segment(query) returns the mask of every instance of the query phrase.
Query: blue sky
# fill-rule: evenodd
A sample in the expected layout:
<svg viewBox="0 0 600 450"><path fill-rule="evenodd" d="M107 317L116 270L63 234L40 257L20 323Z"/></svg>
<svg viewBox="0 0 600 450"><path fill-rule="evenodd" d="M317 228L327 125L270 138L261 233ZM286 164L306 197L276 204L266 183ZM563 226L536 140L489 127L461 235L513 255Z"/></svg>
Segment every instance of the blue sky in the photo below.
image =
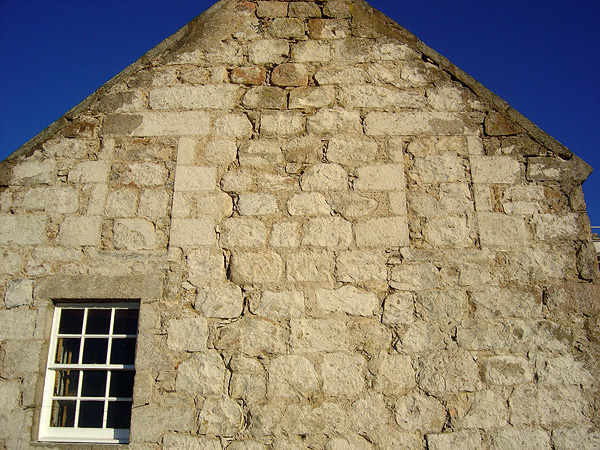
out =
<svg viewBox="0 0 600 450"><path fill-rule="evenodd" d="M597 169L583 185L593 226L600 224L600 4L598 0L557 1L505 0L501 2L486 0L371 0L372 4L508 102L512 106ZM0 159L3 159L142 55L209 7L214 2L199 0L9 0L0 0Z"/></svg>

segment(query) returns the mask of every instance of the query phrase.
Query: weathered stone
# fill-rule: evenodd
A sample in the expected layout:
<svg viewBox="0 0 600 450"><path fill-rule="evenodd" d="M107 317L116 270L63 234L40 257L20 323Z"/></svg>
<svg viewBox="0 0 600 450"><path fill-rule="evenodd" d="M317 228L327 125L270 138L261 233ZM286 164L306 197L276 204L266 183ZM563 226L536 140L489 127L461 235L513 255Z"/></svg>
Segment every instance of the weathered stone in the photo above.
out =
<svg viewBox="0 0 600 450"><path fill-rule="evenodd" d="M197 353L179 364L177 371L176 388L178 392L201 396L218 395L223 394L225 374L225 365L220 355L213 349L203 353Z"/></svg>
<svg viewBox="0 0 600 450"><path fill-rule="evenodd" d="M423 291L418 292L416 296L415 311L418 317L424 320L430 321L441 320L459 320L468 314L468 308L467 293L462 290L452 290L445 290Z"/></svg>
<svg viewBox="0 0 600 450"><path fill-rule="evenodd" d="M341 89L341 105L350 108L375 108L379 109L400 108L419 108L423 103L423 99L417 92L409 92L382 86L362 85L354 86L346 86Z"/></svg>
<svg viewBox="0 0 600 450"><path fill-rule="evenodd" d="M12 168L12 175L10 179L10 185L25 185L48 184L55 183L57 171L56 161L52 159L46 159L39 161L33 160L25 161L20 164L16 165Z"/></svg>
<svg viewBox="0 0 600 450"><path fill-rule="evenodd" d="M578 181L582 182L586 180L591 173L592 169L589 165L579 158L574 156L567 161L554 157L532 157L527 159L527 179L530 181Z"/></svg>
<svg viewBox="0 0 600 450"><path fill-rule="evenodd" d="M293 61L302 63L313 62L323 63L328 62L331 58L330 46L327 42L323 41L308 40L299 42L292 47L291 56Z"/></svg>
<svg viewBox="0 0 600 450"><path fill-rule="evenodd" d="M392 429L397 429L393 422L393 416L387 405L386 400L381 394L369 393L364 395L352 404L350 415L350 428L361 434L368 435L381 435Z"/></svg>
<svg viewBox="0 0 600 450"><path fill-rule="evenodd" d="M218 436L232 436L239 432L242 428L244 423L244 418L241 406L233 400L227 397L216 398L212 397L205 400L202 405L198 419L199 427L199 432L202 434Z"/></svg>
<svg viewBox="0 0 600 450"><path fill-rule="evenodd" d="M524 429L508 428L508 429L497 431L492 434L490 450L507 450L516 448L526 450L551 450L550 438L547 432L543 430L529 429ZM586 447L576 447L581 449Z"/></svg>
<svg viewBox="0 0 600 450"><path fill-rule="evenodd" d="M372 219L359 222L355 225L356 242L359 247L398 247L407 246L409 242L408 235L408 226L407 219L402 217L386 217L384 218Z"/></svg>
<svg viewBox="0 0 600 450"><path fill-rule="evenodd" d="M396 292L386 297L383 306L383 311L382 322L386 324L411 324L414 320L414 312L415 312L413 295L408 292Z"/></svg>
<svg viewBox="0 0 600 450"><path fill-rule="evenodd" d="M207 350L208 328L206 319L202 317L194 317L192 318L172 319L168 322L167 329L167 346L174 351L199 352Z"/></svg>
<svg viewBox="0 0 600 450"><path fill-rule="evenodd" d="M410 263L406 264L401 264L393 267L391 275L391 286L396 289L410 291L426 289L432 289L438 287L440 280L440 276L439 269L430 263Z"/></svg>
<svg viewBox="0 0 600 450"><path fill-rule="evenodd" d="M304 118L299 112L293 111L278 111L276 112L265 112L261 114L260 131L262 136L270 137L291 136L296 135L302 132L304 124Z"/></svg>
<svg viewBox="0 0 600 450"><path fill-rule="evenodd" d="M384 253L370 250L366 251L355 250L340 253L336 260L336 272L338 281L359 284L367 282L385 282L387 278L387 268L386 264L387 260Z"/></svg>
<svg viewBox="0 0 600 450"><path fill-rule="evenodd" d="M219 84L221 85L187 86L171 87L151 90L149 94L149 107L156 110L167 109L220 109L229 110L233 109L237 102L239 95L237 86L229 84Z"/></svg>
<svg viewBox="0 0 600 450"><path fill-rule="evenodd" d="M587 407L580 386L563 386L541 387L517 386L509 399L510 413L510 423L515 426L538 425L549 427L564 426L568 424L584 424L587 420L583 414Z"/></svg>
<svg viewBox="0 0 600 450"><path fill-rule="evenodd" d="M235 441L226 447L229 450L266 450L266 446L264 444L257 441L247 440L242 441Z"/></svg>
<svg viewBox="0 0 600 450"><path fill-rule="evenodd" d="M240 320L227 325L219 329L219 333L215 345L216 348L222 351L230 353L238 353L252 357L259 357L263 358L267 355L281 355L287 353L289 334L287 327L285 328L275 321L271 319L254 316L246 316Z"/></svg>
<svg viewBox="0 0 600 450"><path fill-rule="evenodd" d="M306 137L294 138L287 141L284 147L284 156L287 161L295 163L314 163L321 162L323 153L322 149L323 145L320 139L309 136Z"/></svg>
<svg viewBox="0 0 600 450"><path fill-rule="evenodd" d="M287 280L290 282L327 282L333 280L334 261L332 256L325 252L297 252L288 256L286 263Z"/></svg>
<svg viewBox="0 0 600 450"><path fill-rule="evenodd" d="M486 383L494 385L504 385L508 386L512 385L530 383L533 379L533 371L531 366L525 358L513 356L493 356L480 359L480 363L483 367L483 378Z"/></svg>
<svg viewBox="0 0 600 450"><path fill-rule="evenodd" d="M168 176L168 172L163 164L155 163L146 162L142 163L136 163L128 164L121 176L121 183L126 186L147 187L153 187L162 186L166 183Z"/></svg>
<svg viewBox="0 0 600 450"><path fill-rule="evenodd" d="M291 346L293 351L301 353L308 352L333 352L347 349L349 337L346 325L341 320L321 319L296 319L292 318L290 322L291 332Z"/></svg>
<svg viewBox="0 0 600 450"><path fill-rule="evenodd" d="M295 109L330 107L335 101L335 92L329 85L324 87L302 87L292 90L290 94L289 107Z"/></svg>
<svg viewBox="0 0 600 450"><path fill-rule="evenodd" d="M26 279L15 279L8 282L4 296L4 304L8 309L31 304L33 300L33 286L34 280Z"/></svg>
<svg viewBox="0 0 600 450"><path fill-rule="evenodd" d="M258 17L274 18L275 17L287 17L288 9L288 3L281 1L258 1L257 13Z"/></svg>
<svg viewBox="0 0 600 450"><path fill-rule="evenodd" d="M305 357L300 355L290 355L288 356L280 356L271 361L268 370L269 375L268 390L269 397L301 397L308 398L316 394L319 389L319 377L313 363Z"/></svg>
<svg viewBox="0 0 600 450"><path fill-rule="evenodd" d="M539 355L536 359L536 374L540 384L549 385L574 385L589 386L593 379L589 371L585 368L581 362L576 360L571 354L554 357L547 357Z"/></svg>
<svg viewBox="0 0 600 450"><path fill-rule="evenodd" d="M490 136L497 136L514 135L523 132L522 128L514 123L504 115L496 112L492 111L488 113L485 119L484 125L486 134Z"/></svg>
<svg viewBox="0 0 600 450"><path fill-rule="evenodd" d="M350 398L360 395L365 386L365 376L366 364L364 358L360 355L336 352L323 355L323 361L320 366L320 371L323 382L323 394L336 397Z"/></svg>
<svg viewBox="0 0 600 450"><path fill-rule="evenodd" d="M376 142L367 138L345 137L333 137L329 142L326 155L329 162L343 164L365 162L369 162L374 160L377 154L378 147ZM365 168L360 168L363 172L363 177L366 177L368 172L364 172ZM401 188L398 185L396 189ZM385 170L384 166L380 167Z"/></svg>
<svg viewBox="0 0 600 450"><path fill-rule="evenodd" d="M232 114L221 115L215 120L214 131L216 135L234 138L249 138L253 130L252 124L245 114L232 113Z"/></svg>
<svg viewBox="0 0 600 450"><path fill-rule="evenodd" d="M15 276L19 273L23 266L23 258L17 253L7 250L3 250L0 254L0 274L7 275L11 275ZM0 223L1 225L1 218Z"/></svg>
<svg viewBox="0 0 600 450"><path fill-rule="evenodd" d="M247 91L242 100L243 106L249 109L285 109L287 106L287 94L285 90L281 88L268 86L259 86L250 89Z"/></svg>
<svg viewBox="0 0 600 450"><path fill-rule="evenodd" d="M207 143L204 149L204 156L210 163L227 165L234 161L237 155L237 146L235 141L227 140L214 140Z"/></svg>
<svg viewBox="0 0 600 450"><path fill-rule="evenodd" d="M62 224L56 241L61 245L74 247L79 246L91 246L98 245L100 237L101 218L88 216L70 216L65 218Z"/></svg>
<svg viewBox="0 0 600 450"><path fill-rule="evenodd" d="M210 119L207 113L203 111L169 111L161 112L149 112L142 114L111 114L106 117L103 123L102 132L102 136L162 136L177 135L181 136L196 135L207 135L210 131Z"/></svg>
<svg viewBox="0 0 600 450"><path fill-rule="evenodd" d="M332 249L346 249L352 244L352 230L351 223L339 217L330 217L328 218L314 218L309 220L303 228L304 232L304 237L302 241L303 245L315 247L320 247Z"/></svg>
<svg viewBox="0 0 600 450"><path fill-rule="evenodd" d="M331 190L338 191L343 191L348 189L348 175L341 165L333 164L316 164L303 173L300 183L302 190L309 191L317 190L318 191L327 191Z"/></svg>
<svg viewBox="0 0 600 450"><path fill-rule="evenodd" d="M311 39L341 39L345 38L350 34L348 21L343 19L309 19L308 24L308 34ZM365 81L361 79L356 81ZM353 68L349 69L353 71Z"/></svg>
<svg viewBox="0 0 600 450"><path fill-rule="evenodd" d="M471 236L471 230L467 222L467 216L455 217L437 217L428 219L423 226L422 234L425 243L434 248L470 248L474 247L473 239Z"/></svg>
<svg viewBox="0 0 600 450"><path fill-rule="evenodd" d="M240 194L238 198L237 210L239 214L243 216L260 215L267 215L272 214L278 211L277 203L275 197L269 194Z"/></svg>
<svg viewBox="0 0 600 450"><path fill-rule="evenodd" d="M439 434L426 434L428 449L433 450L450 450L459 448L463 448L471 450L481 450L483 449L481 437L478 431L460 431L456 432Z"/></svg>
<svg viewBox="0 0 600 450"><path fill-rule="evenodd" d="M413 164L413 168L409 173L410 178L418 183L441 183L463 181L468 181L465 166L465 161L462 159L450 154L443 154L439 155L425 155L422 157L415 157Z"/></svg>
<svg viewBox="0 0 600 450"><path fill-rule="evenodd" d="M188 252L187 257L188 281L197 287L211 281L225 281L225 261L222 253L213 253L208 249L196 249Z"/></svg>
<svg viewBox="0 0 600 450"><path fill-rule="evenodd" d="M323 14L327 17L342 18L348 18L352 17L351 10L349 6L346 2L339 0L330 0L325 3L323 10Z"/></svg>
<svg viewBox="0 0 600 450"><path fill-rule="evenodd" d="M500 317L514 317L541 318L542 309L541 300L541 292L535 293L528 289L494 287L490 287L483 290L475 290L471 298L474 303L476 308L475 315L481 317L488 319L492 319Z"/></svg>
<svg viewBox="0 0 600 450"><path fill-rule="evenodd" d="M224 284L214 284L206 286L202 286L199 290L193 306L206 317L214 317L223 319L240 317L243 307L243 297L240 287L232 283L226 283Z"/></svg>
<svg viewBox="0 0 600 450"><path fill-rule="evenodd" d="M600 445L600 432L596 429L590 429L583 427L574 427L569 429L554 430L552 433L552 441L556 450L593 450Z"/></svg>
<svg viewBox="0 0 600 450"><path fill-rule="evenodd" d="M234 83L249 85L260 85L264 83L266 79L266 71L264 67L256 66L246 66L244 67L240 67L233 70L230 75L231 81ZM267 2L260 2L263 3L269 3Z"/></svg>
<svg viewBox="0 0 600 450"><path fill-rule="evenodd" d="M231 256L230 271L230 277L233 282L241 285L267 283L279 281L282 275L283 269L283 262L280 256L274 252L266 252L248 253L236 252Z"/></svg>
<svg viewBox="0 0 600 450"><path fill-rule="evenodd" d="M376 210L379 204L378 204L377 200L361 196L352 191L345 194L339 195L334 197L333 205L335 210L348 220L361 217L367 216Z"/></svg>
<svg viewBox="0 0 600 450"><path fill-rule="evenodd" d="M473 182L477 183L502 184L513 184L518 182L521 177L521 168L519 162L511 157L497 156L493 157L489 156L473 156L470 158L471 166L471 170Z"/></svg>
<svg viewBox="0 0 600 450"><path fill-rule="evenodd" d="M249 44L248 52L249 58L251 62L258 65L269 64L279 64L283 62L290 53L290 46L286 39L260 39L254 41Z"/></svg>
<svg viewBox="0 0 600 450"><path fill-rule="evenodd" d="M307 132L315 134L324 134L328 135L349 133L352 134L362 134L362 124L360 114L355 111L351 111L340 109L319 109L314 115L308 118L307 123Z"/></svg>
<svg viewBox="0 0 600 450"><path fill-rule="evenodd" d="M264 317L284 319L294 317L300 317L304 311L305 307L304 302L304 295L299 291L283 291L279 292L269 291L264 291L260 297L256 296L250 300L250 308L253 313Z"/></svg>
<svg viewBox="0 0 600 450"><path fill-rule="evenodd" d="M141 250L154 249L157 245L157 237L154 225L150 222L143 219L117 219L114 224L113 233L113 243L116 249Z"/></svg>
<svg viewBox="0 0 600 450"><path fill-rule="evenodd" d="M223 450L219 439L213 438L191 436L179 434L168 434L163 439L163 448L166 450Z"/></svg>
<svg viewBox="0 0 600 450"><path fill-rule="evenodd" d="M242 248L250 248L261 247L265 244L266 238L266 231L262 222L256 219L236 218L231 218L222 222L220 232L220 241L221 247L229 249Z"/></svg>
<svg viewBox="0 0 600 450"><path fill-rule="evenodd" d="M312 2L291 2L289 5L289 9L288 11L289 17L307 18L308 17L321 17L321 11L318 5Z"/></svg>
<svg viewBox="0 0 600 450"><path fill-rule="evenodd" d="M314 216L325 215L330 215L331 209L326 199L322 194L314 192L316 193L304 193L298 194L287 201L287 209L289 214L293 216L298 215Z"/></svg>
<svg viewBox="0 0 600 450"><path fill-rule="evenodd" d="M214 167L188 166L178 166L175 181L175 191L190 191L194 192L199 191L211 191L215 189L216 183L216 171Z"/></svg>
<svg viewBox="0 0 600 450"><path fill-rule="evenodd" d="M105 212L108 216L117 217L130 217L134 216L138 205L138 192L133 189L121 189L109 192L106 202Z"/></svg>
<svg viewBox="0 0 600 450"><path fill-rule="evenodd" d="M458 113L440 112L421 112L420 111L407 113L403 112L394 113L382 112L370 112L365 119L365 134L372 136L395 136L418 135L467 135L475 133L475 128L468 118Z"/></svg>
<svg viewBox="0 0 600 450"><path fill-rule="evenodd" d="M48 187L33 187L28 190L23 200L23 207L28 210L37 211L45 211L52 214L71 214L77 212L79 208L79 195L76 189L69 187L63 187L52 186Z"/></svg>
<svg viewBox="0 0 600 450"><path fill-rule="evenodd" d="M465 214L474 210L474 204L468 183L441 183L437 189L429 190L412 190L407 193L407 196L400 193L390 193L390 209L392 209L406 212L406 202L408 196L408 205L411 211L420 216L429 218L439 216L445 216L457 214Z"/></svg>
<svg viewBox="0 0 600 450"><path fill-rule="evenodd" d="M433 397L428 396L414 392L399 398L395 406L395 420L399 427L404 431L425 433L440 432L446 420L446 411L441 403Z"/></svg>
<svg viewBox="0 0 600 450"><path fill-rule="evenodd" d="M508 417L508 410L505 399L497 394L490 390L484 390L473 393L460 393L450 399L446 406L450 411L452 424L457 429L484 429L501 428L506 426Z"/></svg>
<svg viewBox="0 0 600 450"><path fill-rule="evenodd" d="M259 139L247 141L240 146L239 157L238 157L241 167L268 168L282 164L283 157L280 142L276 140Z"/></svg>
<svg viewBox="0 0 600 450"><path fill-rule="evenodd" d="M268 29L270 34L275 38L291 39L302 38L305 34L304 24L303 20L295 18L275 18L271 23Z"/></svg>
<svg viewBox="0 0 600 450"><path fill-rule="evenodd" d="M85 161L78 164L68 172L68 181L71 183L105 183L107 180L110 167L105 161Z"/></svg>
<svg viewBox="0 0 600 450"><path fill-rule="evenodd" d="M140 436L139 440L145 442L157 442L165 432L186 432L193 428L195 412L191 405L143 405L132 409L131 430L131 436ZM147 424L152 424L151 428Z"/></svg>
<svg viewBox="0 0 600 450"><path fill-rule="evenodd" d="M308 72L306 68L303 64L295 63L284 63L274 68L271 75L271 82L277 86L306 86L308 82Z"/></svg>
<svg viewBox="0 0 600 450"><path fill-rule="evenodd" d="M527 243L530 239L524 218L516 216L508 216L497 213L478 213L481 245L484 247L493 247L508 248L521 247Z"/></svg>
<svg viewBox="0 0 600 450"><path fill-rule="evenodd" d="M46 237L46 231L47 217L43 215L10 215L2 214L0 217L0 244L31 245L39 245L43 243Z"/></svg>
<svg viewBox="0 0 600 450"><path fill-rule="evenodd" d="M382 354L375 364L376 370L375 388L379 391L394 394L403 394L409 389L413 389L416 385L416 381L415 372L412 366L412 362L410 357L405 355L389 354Z"/></svg>
<svg viewBox="0 0 600 450"><path fill-rule="evenodd" d="M315 79L319 85L328 85L332 84L337 85L343 85L357 83L365 83L367 75L362 69L351 67L326 67L316 72Z"/></svg>
<svg viewBox="0 0 600 450"><path fill-rule="evenodd" d="M329 290L321 289L316 291L316 304L319 309L328 312L342 312L351 315L363 316L367 317L375 315L378 311L380 306L380 302L376 295L366 291L362 291L352 286L345 286L336 290Z"/></svg>
<svg viewBox="0 0 600 450"><path fill-rule="evenodd" d="M425 356L421 360L418 375L418 382L420 387L432 395L439 396L446 393L462 391L474 391L480 389L481 383L477 365L470 354L465 351L455 351L453 352L435 352Z"/></svg>
<svg viewBox="0 0 600 450"><path fill-rule="evenodd" d="M214 221L211 219L173 219L171 228L170 245L183 248L211 246L216 243L216 239L214 225Z"/></svg>
<svg viewBox="0 0 600 450"><path fill-rule="evenodd" d="M405 184L404 171L402 165L377 165L375 166L365 166L358 168L357 173L358 179L355 181L354 186L356 190L405 190Z"/></svg>
<svg viewBox="0 0 600 450"><path fill-rule="evenodd" d="M299 230L300 224L296 222L284 222L280 223L275 223L272 228L269 241L269 245L278 248L294 248L300 246L300 237Z"/></svg>

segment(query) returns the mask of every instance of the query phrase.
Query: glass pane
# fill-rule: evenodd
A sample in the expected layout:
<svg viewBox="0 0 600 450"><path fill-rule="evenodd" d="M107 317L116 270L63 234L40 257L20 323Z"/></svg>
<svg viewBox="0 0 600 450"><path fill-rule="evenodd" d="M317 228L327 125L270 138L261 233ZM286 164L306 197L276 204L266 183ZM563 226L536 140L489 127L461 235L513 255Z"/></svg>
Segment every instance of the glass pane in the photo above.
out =
<svg viewBox="0 0 600 450"><path fill-rule="evenodd" d="M130 428L131 413L132 401L119 401L117 402L109 402L108 406L107 419L107 428Z"/></svg>
<svg viewBox="0 0 600 450"><path fill-rule="evenodd" d="M104 401L80 401L79 421L78 426L82 428L102 428L103 417L104 409Z"/></svg>
<svg viewBox="0 0 600 450"><path fill-rule="evenodd" d="M85 333L88 334L109 334L110 329L110 325L111 309L88 309L88 314Z"/></svg>
<svg viewBox="0 0 600 450"><path fill-rule="evenodd" d="M54 400L52 403L52 411L51 415L50 426L55 427L74 427L74 422L76 405L76 401L72 400Z"/></svg>
<svg viewBox="0 0 600 450"><path fill-rule="evenodd" d="M139 310L137 309L115 309L115 317L113 330L113 334L123 334L136 335L137 333L138 316Z"/></svg>
<svg viewBox="0 0 600 450"><path fill-rule="evenodd" d="M79 355L80 349L80 338L58 338L57 343L57 348L55 360L55 363L60 364L78 364Z"/></svg>
<svg viewBox="0 0 600 450"><path fill-rule="evenodd" d="M111 376L111 381L109 391L109 397L124 397L131 398L133 393L133 389L134 379L135 372L131 371L112 371Z"/></svg>
<svg viewBox="0 0 600 450"><path fill-rule="evenodd" d="M83 360L83 364L105 364L107 357L108 342L108 338L86 338L84 341Z"/></svg>
<svg viewBox="0 0 600 450"><path fill-rule="evenodd" d="M63 308L61 311L61 316L58 334L81 334L82 330L83 319L84 311L83 309L76 309Z"/></svg>
<svg viewBox="0 0 600 450"><path fill-rule="evenodd" d="M112 341L110 364L129 364L133 365L135 357L135 350L136 338L114 338Z"/></svg>
<svg viewBox="0 0 600 450"><path fill-rule="evenodd" d="M79 370L60 370L56 372L54 392L54 396L77 396L77 392L79 380Z"/></svg>
<svg viewBox="0 0 600 450"><path fill-rule="evenodd" d="M106 387L107 373L109 372L103 371L93 371L87 370L83 372L83 376L81 396L86 397L104 397L106 392Z"/></svg>

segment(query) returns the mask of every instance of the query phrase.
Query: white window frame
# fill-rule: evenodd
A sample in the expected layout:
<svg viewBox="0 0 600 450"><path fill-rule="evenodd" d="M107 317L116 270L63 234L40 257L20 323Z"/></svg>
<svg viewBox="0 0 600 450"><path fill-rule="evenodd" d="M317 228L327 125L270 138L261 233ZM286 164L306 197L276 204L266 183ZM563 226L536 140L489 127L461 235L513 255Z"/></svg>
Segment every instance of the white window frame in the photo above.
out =
<svg viewBox="0 0 600 450"><path fill-rule="evenodd" d="M75 364L55 364L55 358L58 340L60 336L58 332L62 311L66 309L84 309L83 326L82 333L77 335L68 335L69 337L90 338L108 338L107 361L110 362L111 343L113 338L135 337L137 342L137 329L135 335L113 334L114 315L116 309L139 309L139 302L127 302L98 303L80 302L57 303L55 307L48 356L46 374L44 384L38 441L59 442L98 443L129 443L129 428L106 428L106 408L109 400L121 400L130 401L131 398L112 397L108 396L110 385L110 374L107 380L104 399L105 405L103 416L103 428L77 428L80 401L88 398L81 395L82 385L81 381L82 371L88 369L107 371L114 370L135 370L134 365L116 364L82 364L83 350L80 346L79 361ZM51 427L52 403L54 399L69 400L76 400L75 427ZM64 397L54 396L54 389L57 371L66 369L80 370L77 396ZM88 313L92 309L111 309L111 317L109 334L86 334L85 329Z"/></svg>

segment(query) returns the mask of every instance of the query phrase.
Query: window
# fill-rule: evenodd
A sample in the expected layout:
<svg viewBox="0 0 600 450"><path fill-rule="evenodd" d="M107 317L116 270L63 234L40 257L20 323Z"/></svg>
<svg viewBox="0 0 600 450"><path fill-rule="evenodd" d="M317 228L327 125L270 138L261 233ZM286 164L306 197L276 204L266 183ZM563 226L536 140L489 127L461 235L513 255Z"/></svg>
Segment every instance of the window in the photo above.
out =
<svg viewBox="0 0 600 450"><path fill-rule="evenodd" d="M72 442L128 443L129 438L134 372L134 362L137 332L139 304L135 303L88 304L58 303L55 309L41 412L39 439L43 441Z"/></svg>

